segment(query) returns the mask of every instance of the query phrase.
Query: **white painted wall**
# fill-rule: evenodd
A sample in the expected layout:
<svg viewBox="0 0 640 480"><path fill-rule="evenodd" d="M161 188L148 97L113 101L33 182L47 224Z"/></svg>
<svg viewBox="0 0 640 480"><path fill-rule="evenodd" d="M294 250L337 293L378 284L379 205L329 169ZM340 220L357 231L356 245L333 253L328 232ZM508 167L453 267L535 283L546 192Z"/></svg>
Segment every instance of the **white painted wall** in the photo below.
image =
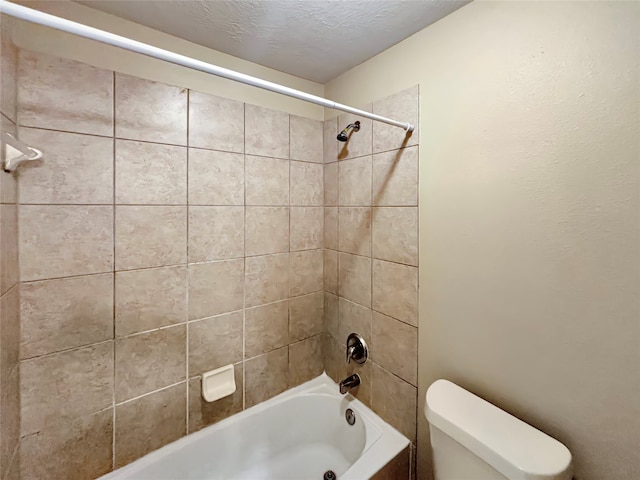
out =
<svg viewBox="0 0 640 480"><path fill-rule="evenodd" d="M574 452L578 480L640 479L640 242L639 227L640 99L639 56L640 5L636 2L474 2L325 85L328 98L361 105L419 83L421 98L420 158L420 330L419 363L420 409L427 385L439 377L448 378L485 397L561 440ZM426 478L428 430L420 410L419 458L421 478Z"/></svg>

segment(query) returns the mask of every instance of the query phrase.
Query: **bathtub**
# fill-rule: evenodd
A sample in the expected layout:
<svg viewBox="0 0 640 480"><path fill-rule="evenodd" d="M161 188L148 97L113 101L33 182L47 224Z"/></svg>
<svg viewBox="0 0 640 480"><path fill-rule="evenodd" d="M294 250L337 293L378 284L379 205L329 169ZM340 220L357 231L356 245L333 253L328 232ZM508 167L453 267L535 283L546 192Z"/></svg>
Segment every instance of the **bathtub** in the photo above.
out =
<svg viewBox="0 0 640 480"><path fill-rule="evenodd" d="M333 471L339 480L362 480L369 479L409 446L409 440L388 424L362 403L350 395L339 395L337 384L324 374L308 382L206 428L176 441L100 478L106 480L258 480L266 479L321 480L328 470ZM345 417L346 409L352 409L355 414L355 423L350 426Z"/></svg>

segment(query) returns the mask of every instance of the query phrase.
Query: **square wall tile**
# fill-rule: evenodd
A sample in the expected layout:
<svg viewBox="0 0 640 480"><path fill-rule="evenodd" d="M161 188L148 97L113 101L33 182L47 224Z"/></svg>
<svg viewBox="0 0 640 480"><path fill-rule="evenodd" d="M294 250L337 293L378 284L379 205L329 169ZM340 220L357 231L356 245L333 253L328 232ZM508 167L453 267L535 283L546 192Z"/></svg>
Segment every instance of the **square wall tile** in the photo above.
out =
<svg viewBox="0 0 640 480"><path fill-rule="evenodd" d="M18 77L18 124L23 127L35 127L106 136L113 136L113 95L114 75L112 71L104 70L82 63L24 50L20 50Z"/></svg>
<svg viewBox="0 0 640 480"><path fill-rule="evenodd" d="M287 301L282 301L245 310L245 358L250 358L283 347L289 343L289 305Z"/></svg>
<svg viewBox="0 0 640 480"><path fill-rule="evenodd" d="M286 299L289 292L289 254L270 255L246 258L245 277L246 307L256 306Z"/></svg>
<svg viewBox="0 0 640 480"><path fill-rule="evenodd" d="M20 140L28 144L40 146L46 150L46 158L42 161L26 163L20 167L20 203L25 204L111 204L113 200L113 139L88 135L27 128L20 128Z"/></svg>
<svg viewBox="0 0 640 480"><path fill-rule="evenodd" d="M368 307L371 307L371 259L366 257L358 256L345 253L339 253L338 258L338 287L339 295L352 301Z"/></svg>
<svg viewBox="0 0 640 480"><path fill-rule="evenodd" d="M357 333L363 336L367 342L371 342L372 311L371 309L345 299L346 298L339 298L338 311L338 327L337 340L342 344L346 344L348 336L352 333Z"/></svg>
<svg viewBox="0 0 640 480"><path fill-rule="evenodd" d="M43 429L34 434L23 437L20 446L21 466L20 479L24 480L97 478L111 471L113 458L113 408L109 408L99 412L86 415L62 424Z"/></svg>
<svg viewBox="0 0 640 480"><path fill-rule="evenodd" d="M17 172L8 173L0 169L0 203L17 203ZM8 133L14 136L17 136L17 128L15 124L3 115L0 115L0 133Z"/></svg>
<svg viewBox="0 0 640 480"><path fill-rule="evenodd" d="M246 189L246 204L251 205L274 206L289 206L289 161L275 158L260 157L252 156L246 156L245 161Z"/></svg>
<svg viewBox="0 0 640 480"><path fill-rule="evenodd" d="M291 213L290 228L291 232L290 243L290 251L305 250L323 248L324 241L323 237L324 207L291 207Z"/></svg>
<svg viewBox="0 0 640 480"><path fill-rule="evenodd" d="M374 362L413 385L417 387L417 361L418 329L414 327L377 312L373 312L371 340L371 358Z"/></svg>
<svg viewBox="0 0 640 480"><path fill-rule="evenodd" d="M116 468L127 464L146 454L178 439L186 434L186 414L187 410L186 395L186 382L116 406L115 423L115 456L114 460Z"/></svg>
<svg viewBox="0 0 640 480"><path fill-rule="evenodd" d="M324 166L324 206L338 206L338 175L339 163L333 163Z"/></svg>
<svg viewBox="0 0 640 480"><path fill-rule="evenodd" d="M367 207L340 207L338 210L338 227L339 237L338 250L345 252L367 256L371 256L371 208Z"/></svg>
<svg viewBox="0 0 640 480"><path fill-rule="evenodd" d="M417 146L373 155L373 197L372 204L380 206L418 206L418 168L419 162Z"/></svg>
<svg viewBox="0 0 640 480"><path fill-rule="evenodd" d="M318 164L290 161L290 176L291 192L290 201L291 205L302 206L323 206L324 193L324 189L323 185L324 181L324 165Z"/></svg>
<svg viewBox="0 0 640 480"><path fill-rule="evenodd" d="M189 146L231 152L244 153L244 103L190 90L189 95Z"/></svg>
<svg viewBox="0 0 640 480"><path fill-rule="evenodd" d="M201 377L193 378L189 381L189 424L188 433L193 433L205 427L213 424L242 411L243 407L243 395L244 391L243 376L243 363L234 364L234 374L236 386L236 390L233 394L213 402L206 401L202 396L201 388L202 382Z"/></svg>
<svg viewBox="0 0 640 480"><path fill-rule="evenodd" d="M148 332L115 339L115 402L121 402L167 386L182 381L186 379L186 328L184 324Z"/></svg>
<svg viewBox="0 0 640 480"><path fill-rule="evenodd" d="M339 336L338 331L339 320L338 317L339 303L337 295L328 292L324 292L324 307L323 318L325 331L337 341Z"/></svg>
<svg viewBox="0 0 640 480"><path fill-rule="evenodd" d="M359 157L372 154L372 120L349 113L345 113L338 116L338 132L345 128L356 121L360 121L360 130L357 132L351 130L348 142L338 142L338 155L339 159L343 159ZM371 104L361 108L361 109L367 112L371 112L372 108Z"/></svg>
<svg viewBox="0 0 640 480"><path fill-rule="evenodd" d="M322 374L324 369L322 345L323 335L317 335L289 345L289 388L299 385L316 377Z"/></svg>
<svg viewBox="0 0 640 480"><path fill-rule="evenodd" d="M185 205L187 201L187 147L123 140L116 140L116 204L146 204Z"/></svg>
<svg viewBox="0 0 640 480"><path fill-rule="evenodd" d="M323 163L323 122L321 121L290 115L290 158L296 160L319 163Z"/></svg>
<svg viewBox="0 0 640 480"><path fill-rule="evenodd" d="M416 436L417 394L417 389L413 386L373 363L372 364L372 389L371 406L374 411L409 439L412 443L415 442Z"/></svg>
<svg viewBox="0 0 640 480"><path fill-rule="evenodd" d="M336 162L338 159L338 143L337 139L338 129L337 118L332 118L323 122L323 153L324 163Z"/></svg>
<svg viewBox="0 0 640 480"><path fill-rule="evenodd" d="M282 392L288 388L288 347L285 347L245 361L245 407L247 408L269 399Z"/></svg>
<svg viewBox="0 0 640 480"><path fill-rule="evenodd" d="M243 356L243 316L241 312L218 316L188 323L189 335L189 376L200 375L208 371L216 369L225 365L241 361Z"/></svg>
<svg viewBox="0 0 640 480"><path fill-rule="evenodd" d="M117 270L124 270L182 264L187 262L187 206L116 206L115 246Z"/></svg>
<svg viewBox="0 0 640 480"><path fill-rule="evenodd" d="M324 250L323 254L324 264L324 290L332 293L337 294L338 290L338 252L331 250Z"/></svg>
<svg viewBox="0 0 640 480"><path fill-rule="evenodd" d="M419 137L419 121L418 117L419 103L419 87L417 85L377 101L373 102L373 113L390 118L399 119L399 121L410 123L414 126L414 132L406 132L403 128L396 127L379 122L374 122L373 127L373 152L378 152L391 150L406 146L417 145Z"/></svg>
<svg viewBox="0 0 640 480"><path fill-rule="evenodd" d="M2 77L0 80L0 112L13 122L17 120L16 102L17 98L17 83L18 49L11 38L13 31L13 21L4 15L1 20L3 24L3 28L0 32L0 69L2 72ZM2 465L0 473L4 475L8 466L5 461Z"/></svg>
<svg viewBox="0 0 640 480"><path fill-rule="evenodd" d="M93 413L111 406L113 399L113 341L22 361L20 365L21 401L21 426L22 436L29 435L54 426L66 426L68 421Z"/></svg>
<svg viewBox="0 0 640 480"><path fill-rule="evenodd" d="M367 156L350 160L341 161L339 164L338 181L338 206L370 206L372 201L371 196L372 160L371 156Z"/></svg>
<svg viewBox="0 0 640 480"><path fill-rule="evenodd" d="M124 336L148 330L186 322L187 312L186 306L187 290L187 266L182 266L167 267L117 272L115 279L115 328L117 336Z"/></svg>
<svg viewBox="0 0 640 480"><path fill-rule="evenodd" d="M373 224L372 233L373 257L380 259L417 266L418 262L418 207L387 207L373 209Z"/></svg>
<svg viewBox="0 0 640 480"><path fill-rule="evenodd" d="M418 326L418 268L379 260L373 260L373 309L380 312L414 326Z"/></svg>
<svg viewBox="0 0 640 480"><path fill-rule="evenodd" d="M102 274L43 281L21 283L20 299L21 337L20 346L21 358L27 358L42 355L100 342L113 338L113 274Z"/></svg>
<svg viewBox="0 0 640 480"><path fill-rule="evenodd" d="M245 235L245 214L244 207L238 206L224 206L220 207L210 206L189 206L189 262L200 262L244 257Z"/></svg>
<svg viewBox="0 0 640 480"><path fill-rule="evenodd" d="M324 248L336 250L338 249L338 208L334 207L330 207L328 208L324 208Z"/></svg>
<svg viewBox="0 0 640 480"><path fill-rule="evenodd" d="M246 209L245 231L246 229L245 254L249 256L288 252L290 239L289 236L289 207L262 207L248 206Z"/></svg>
<svg viewBox="0 0 640 480"><path fill-rule="evenodd" d="M190 204L203 205L244 205L245 186L244 179L245 160L242 154L203 150L190 148L189 155L188 195Z"/></svg>
<svg viewBox="0 0 640 480"><path fill-rule="evenodd" d="M18 228L18 206L9 204L1 204L0 210L0 294L4 294L19 281Z"/></svg>
<svg viewBox="0 0 640 480"><path fill-rule="evenodd" d="M119 138L187 146L187 90L183 88L164 84L127 75L115 73L115 136Z"/></svg>
<svg viewBox="0 0 640 480"><path fill-rule="evenodd" d="M245 104L245 151L247 154L282 158L289 158L289 114L253 105Z"/></svg>
<svg viewBox="0 0 640 480"><path fill-rule="evenodd" d="M295 342L322 333L324 329L323 317L324 303L324 292L317 292L312 294L296 297L289 300L289 342Z"/></svg>
<svg viewBox="0 0 640 480"><path fill-rule="evenodd" d="M323 250L307 250L309 251L293 252L290 255L289 275L290 283L290 296L297 296L323 290Z"/></svg>
<svg viewBox="0 0 640 480"><path fill-rule="evenodd" d="M21 205L19 210L20 268L20 277L22 281L27 281L59 277L107 272L113 270L113 206L39 206Z"/></svg>
<svg viewBox="0 0 640 480"><path fill-rule="evenodd" d="M244 259L230 260L189 265L189 296L188 304L190 320L199 319L242 309L243 303Z"/></svg>

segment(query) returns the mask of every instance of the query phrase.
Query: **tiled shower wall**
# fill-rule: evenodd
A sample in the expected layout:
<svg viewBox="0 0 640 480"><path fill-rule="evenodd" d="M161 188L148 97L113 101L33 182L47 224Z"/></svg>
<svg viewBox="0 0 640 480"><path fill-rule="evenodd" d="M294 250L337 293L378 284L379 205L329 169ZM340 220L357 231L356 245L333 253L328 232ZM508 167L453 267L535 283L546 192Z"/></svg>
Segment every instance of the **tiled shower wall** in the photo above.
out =
<svg viewBox="0 0 640 480"><path fill-rule="evenodd" d="M19 456L18 451L20 407L18 350L19 346L19 298L18 271L17 190L15 175L0 171L0 478L4 480L17 478L19 470L18 466ZM16 135L16 80L17 50L10 38L10 20L2 16L0 20L1 31L0 52L0 112L0 132Z"/></svg>
<svg viewBox="0 0 640 480"><path fill-rule="evenodd" d="M22 330L20 346L22 409L21 470L23 479L91 479L180 437L273 396L323 372L323 123L109 71L82 64L23 51L18 62L18 119L20 139L45 151L45 161L20 169L19 220ZM210 405L201 401L199 377L203 372L231 363L236 365L237 393Z"/></svg>
<svg viewBox="0 0 640 480"><path fill-rule="evenodd" d="M417 86L368 105L363 109L373 113L410 122L417 128L409 137L399 128L348 115L341 115L324 123L325 246L324 257L325 312L327 335L325 339L325 367L328 374L338 382L355 371L361 375L362 383L355 395L406 436L415 446L417 405L418 251L418 90ZM346 338L350 332L360 333L369 344L371 361L361 366L346 366L344 359ZM353 132L347 143L336 142L337 133L355 120L361 120L360 132Z"/></svg>

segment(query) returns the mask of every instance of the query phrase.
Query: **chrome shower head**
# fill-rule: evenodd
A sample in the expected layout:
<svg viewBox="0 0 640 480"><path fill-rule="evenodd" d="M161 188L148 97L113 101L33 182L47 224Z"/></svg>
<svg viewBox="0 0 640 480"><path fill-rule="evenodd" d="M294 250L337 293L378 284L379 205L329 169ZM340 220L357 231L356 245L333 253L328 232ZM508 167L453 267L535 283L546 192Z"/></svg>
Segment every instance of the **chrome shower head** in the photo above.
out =
<svg viewBox="0 0 640 480"><path fill-rule="evenodd" d="M341 142L346 142L349 138L349 130L352 130L351 129L355 132L359 131L360 127L360 121L353 122L355 123L350 124L337 135L337 140Z"/></svg>

